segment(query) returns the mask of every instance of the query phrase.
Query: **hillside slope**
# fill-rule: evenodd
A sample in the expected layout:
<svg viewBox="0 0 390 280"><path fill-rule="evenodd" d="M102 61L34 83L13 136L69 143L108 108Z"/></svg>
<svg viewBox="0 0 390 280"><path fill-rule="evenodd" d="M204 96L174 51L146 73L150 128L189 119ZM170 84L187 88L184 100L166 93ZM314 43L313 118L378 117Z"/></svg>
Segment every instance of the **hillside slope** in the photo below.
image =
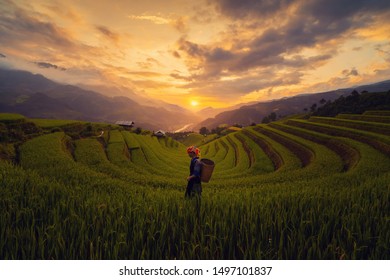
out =
<svg viewBox="0 0 390 280"><path fill-rule="evenodd" d="M0 194L2 206L0 213L0 259L265 259L389 259L388 240L389 235L388 214L390 210L388 184L390 180L390 111L372 111L360 116L359 120L340 118L313 117L307 120L293 119L248 127L200 146L203 156L215 161L215 170L208 184L203 184L202 198L184 199L189 161L183 145L169 138L157 138L150 135L140 135L111 125L59 121L55 130L45 126L41 127L20 115L0 114ZM98 136L101 129L105 132L102 137ZM372 116L376 116L376 122L371 121Z"/></svg>
<svg viewBox="0 0 390 280"><path fill-rule="evenodd" d="M236 124L249 125L252 123L260 123L264 117L274 112L279 116L284 116L297 113L302 113L304 109L310 110L310 107L315 103L319 106L322 99L326 101L334 100L342 96L348 95L355 89L351 88L346 88L327 92L311 94L306 94L265 102L261 102L253 105L243 106L236 110L227 111L219 114L214 118L210 118L199 123L196 127L198 129L202 127L206 127L210 129L214 128L221 124L225 124L232 125ZM390 90L390 81L386 81L374 84L355 87L357 91L381 92Z"/></svg>
<svg viewBox="0 0 390 280"><path fill-rule="evenodd" d="M85 90L75 86L58 84L40 75L34 75L28 72L22 71L15 71L0 69L0 112L20 113L28 117L34 118L77 119L87 121L97 121L114 122L120 120L131 120L135 122L137 126L152 130L175 130L189 123L199 120L196 115L189 111L175 107L171 110L160 107L144 106L126 97L109 97L89 90Z"/></svg>

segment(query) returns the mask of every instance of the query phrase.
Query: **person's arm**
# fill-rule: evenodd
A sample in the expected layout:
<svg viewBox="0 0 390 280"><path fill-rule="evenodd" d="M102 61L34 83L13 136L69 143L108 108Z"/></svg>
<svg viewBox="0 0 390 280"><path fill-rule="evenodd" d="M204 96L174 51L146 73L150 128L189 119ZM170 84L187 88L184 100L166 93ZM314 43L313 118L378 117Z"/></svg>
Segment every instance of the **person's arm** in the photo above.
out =
<svg viewBox="0 0 390 280"><path fill-rule="evenodd" d="M202 162L201 164L200 160L196 160L195 166L194 167L194 171L193 175L189 176L187 179L189 182L191 179L198 178L196 177L200 178L201 172Z"/></svg>
<svg viewBox="0 0 390 280"><path fill-rule="evenodd" d="M200 178L201 174L201 170L202 164L198 158L195 163L194 172L193 176L196 177Z"/></svg>

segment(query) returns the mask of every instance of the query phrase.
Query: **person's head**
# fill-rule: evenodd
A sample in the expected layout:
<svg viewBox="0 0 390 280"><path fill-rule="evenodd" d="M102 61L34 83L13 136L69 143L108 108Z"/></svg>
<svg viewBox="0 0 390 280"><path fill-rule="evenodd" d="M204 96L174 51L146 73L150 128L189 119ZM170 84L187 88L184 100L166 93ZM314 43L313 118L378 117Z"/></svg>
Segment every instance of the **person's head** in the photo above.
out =
<svg viewBox="0 0 390 280"><path fill-rule="evenodd" d="M198 157L200 156L200 152L199 148L198 148L195 146L191 146L187 148L187 155L188 153L189 157L193 158L194 157Z"/></svg>

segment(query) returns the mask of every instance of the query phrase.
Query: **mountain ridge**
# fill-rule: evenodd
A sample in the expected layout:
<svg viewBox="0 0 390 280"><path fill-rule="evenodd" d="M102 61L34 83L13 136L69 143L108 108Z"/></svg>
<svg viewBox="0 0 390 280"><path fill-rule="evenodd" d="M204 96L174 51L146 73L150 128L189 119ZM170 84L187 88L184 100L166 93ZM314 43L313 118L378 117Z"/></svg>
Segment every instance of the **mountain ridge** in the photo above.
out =
<svg viewBox="0 0 390 280"><path fill-rule="evenodd" d="M315 102L317 106L321 99L332 101L342 95L350 94L353 90L373 92L378 92L390 90L390 79L372 84L356 86L356 87L338 89L330 91L317 93L305 93L289 97L261 102L251 105L245 105L235 110L225 111L217 115L213 118L209 118L201 122L194 126L195 129L199 129L206 126L209 130L222 124L235 125L233 124L249 125L252 123L260 123L262 119L274 111L278 115L284 116L303 112L306 107L308 111Z"/></svg>
<svg viewBox="0 0 390 280"><path fill-rule="evenodd" d="M140 126L146 129L155 130L161 129L169 131L178 129L188 123L201 121L196 115L176 105L169 111L162 106L158 107L141 105L137 102L125 96L118 96L110 97L94 91L85 89L72 85L65 85L58 83L52 81L39 74L35 74L25 71L0 69L0 111L14 113L20 113L28 117L35 118L52 118L59 119L68 118L89 121L96 121L113 123L118 120L130 120L134 121L136 126Z"/></svg>
<svg viewBox="0 0 390 280"><path fill-rule="evenodd" d="M87 121L93 121L113 123L119 120L129 120L134 121L135 125L151 130L175 131L188 126L190 130L196 130L205 127L211 129L223 124L232 125L236 124L249 125L253 123L260 123L264 117L275 111L278 115L285 115L303 112L304 107L308 110L313 103L317 103L322 99L333 100L342 95L348 94L355 89L359 91L386 91L390 89L390 80L383 81L372 84L340 89L319 93L306 93L274 100L241 104L226 108L217 108L207 107L197 112L193 112L177 105L164 102L154 101L150 103L142 104L126 96L107 95L73 85L65 85L49 80L42 75L20 70L9 70L0 68L0 111L14 113L20 113L32 118L77 119Z"/></svg>

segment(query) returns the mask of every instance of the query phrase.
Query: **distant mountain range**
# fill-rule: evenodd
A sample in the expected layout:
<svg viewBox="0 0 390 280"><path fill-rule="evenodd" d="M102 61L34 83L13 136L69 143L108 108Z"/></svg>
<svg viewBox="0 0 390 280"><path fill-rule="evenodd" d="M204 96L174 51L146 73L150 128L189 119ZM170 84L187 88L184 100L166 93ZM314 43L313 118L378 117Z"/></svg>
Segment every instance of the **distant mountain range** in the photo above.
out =
<svg viewBox="0 0 390 280"><path fill-rule="evenodd" d="M122 120L134 121L136 126L151 130L158 130L175 131L183 128L197 130L204 126L210 129L214 128L221 124L231 125L236 124L248 125L252 123L260 123L264 117L273 112L282 116L303 112L304 108L310 108L312 104L317 103L322 99L331 100L350 93L355 89L359 91L378 92L388 91L390 87L390 80L374 84L343 89L321 93L307 94L265 102L259 102L237 105L229 108L217 109L209 107L195 113L179 106L154 100L149 100L130 92L132 98L124 97L119 94L126 94L126 88L116 90L108 86L104 87L94 88L83 86L63 85L50 80L40 75L24 71L0 69L0 112L19 113L31 118L73 119L78 120L114 123L115 121Z"/></svg>
<svg viewBox="0 0 390 280"><path fill-rule="evenodd" d="M338 89L333 91L310 94L303 94L291 97L285 98L243 106L238 109L223 112L217 115L213 118L209 118L196 125L193 129L198 129L202 127L206 127L210 129L214 128L222 124L235 125L233 124L249 125L252 123L260 123L264 117L269 115L270 113L274 112L279 116L284 116L297 113L303 113L305 108L309 109L315 103L319 106L319 101L322 99L331 101L343 95L349 95L354 89L360 92L364 91L373 92L387 92L390 88L390 80L385 81L369 85L358 86L353 88Z"/></svg>
<svg viewBox="0 0 390 280"><path fill-rule="evenodd" d="M175 105L165 103L158 107L155 101L152 106L142 105L129 98L121 96L110 97L90 90L86 90L76 86L59 84L48 79L41 75L34 74L24 71L19 71L0 69L0 111L5 112L12 112L19 113L31 118L71 119L101 122L114 122L120 120L130 120L135 122L135 125L148 129L153 130L163 129L169 131L178 129L189 123L199 122L201 120L193 113Z"/></svg>
<svg viewBox="0 0 390 280"><path fill-rule="evenodd" d="M219 108L207 107L203 109L198 111L197 114L201 116L203 119L212 118L221 113L226 111L230 111L238 109L242 107L243 106L247 106L259 103L257 102L249 102L251 103L247 103L243 104L244 103L234 105L230 107Z"/></svg>

